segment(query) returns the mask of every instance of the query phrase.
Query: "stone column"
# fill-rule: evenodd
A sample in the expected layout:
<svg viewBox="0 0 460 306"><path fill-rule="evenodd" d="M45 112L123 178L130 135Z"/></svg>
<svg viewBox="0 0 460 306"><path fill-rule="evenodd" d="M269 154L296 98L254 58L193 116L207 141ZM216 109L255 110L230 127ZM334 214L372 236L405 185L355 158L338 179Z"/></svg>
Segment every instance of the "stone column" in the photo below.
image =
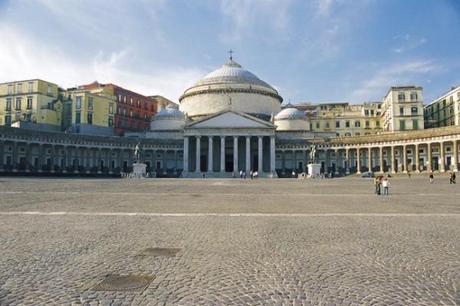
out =
<svg viewBox="0 0 460 306"><path fill-rule="evenodd" d="M14 141L12 147L12 165L13 169L18 169L18 162L19 164L18 158L18 145L16 141Z"/></svg>
<svg viewBox="0 0 460 306"><path fill-rule="evenodd" d="M338 175L339 173L338 169L339 167L339 152L338 148L336 148L334 149L335 155L335 175Z"/></svg>
<svg viewBox="0 0 460 306"><path fill-rule="evenodd" d="M395 160L395 146L391 146L391 158L390 162L391 166L391 173L395 173L397 172Z"/></svg>
<svg viewBox="0 0 460 306"><path fill-rule="evenodd" d="M458 171L458 144L456 140L454 140L453 143L453 156L452 161L453 167L453 171Z"/></svg>
<svg viewBox="0 0 460 306"><path fill-rule="evenodd" d="M284 148L281 152L281 159L282 157L281 165L282 173L285 173L286 169L285 165L286 163L285 164L286 159L285 155L285 151Z"/></svg>
<svg viewBox="0 0 460 306"><path fill-rule="evenodd" d="M208 172L213 172L213 136L208 136L208 168Z"/></svg>
<svg viewBox="0 0 460 306"><path fill-rule="evenodd" d="M201 161L201 136L196 136L196 167L195 171L196 173L200 173L201 171L200 167Z"/></svg>
<svg viewBox="0 0 460 306"><path fill-rule="evenodd" d="M0 170L3 170L4 168L4 143L5 143L4 141L0 141Z"/></svg>
<svg viewBox="0 0 460 306"><path fill-rule="evenodd" d="M189 137L187 136L184 137L183 154L183 173L187 173L189 170ZM155 169L156 171L156 164L152 165L152 169ZM155 152L152 152L152 156L154 156ZM153 162L154 164L154 160L153 158Z"/></svg>
<svg viewBox="0 0 460 306"><path fill-rule="evenodd" d="M223 173L225 172L225 136L221 136L220 138L221 144L220 165L220 172Z"/></svg>
<svg viewBox="0 0 460 306"><path fill-rule="evenodd" d="M250 145L250 136L246 136L246 173L247 171L248 175L251 170L251 162Z"/></svg>
<svg viewBox="0 0 460 306"><path fill-rule="evenodd" d="M361 174L360 155L360 149L358 148L356 149L357 159L357 174Z"/></svg>
<svg viewBox="0 0 460 306"><path fill-rule="evenodd" d="M168 151L166 147L163 151L163 173L167 173L168 168L167 167L167 153ZM200 170L201 170L199 166L198 168Z"/></svg>
<svg viewBox="0 0 460 306"><path fill-rule="evenodd" d="M270 136L270 171L273 175L275 172L275 136Z"/></svg>
<svg viewBox="0 0 460 306"><path fill-rule="evenodd" d="M414 150L415 150L414 158L415 158L416 173L419 173L420 171L420 167L419 158L420 160L419 153L419 144L415 144Z"/></svg>
<svg viewBox="0 0 460 306"><path fill-rule="evenodd" d="M234 173L240 172L238 171L241 169L238 169L238 136L233 136L233 140L234 144L233 149L233 169Z"/></svg>
<svg viewBox="0 0 460 306"><path fill-rule="evenodd" d="M379 149L379 161L380 173L384 174L384 165L383 150L383 146L380 146Z"/></svg>
<svg viewBox="0 0 460 306"><path fill-rule="evenodd" d="M264 137L260 136L258 138L258 174L263 173L263 138Z"/></svg>
<svg viewBox="0 0 460 306"><path fill-rule="evenodd" d="M407 161L407 145L403 145L402 149L403 151L403 164L402 162L404 170L403 173L407 173L408 168Z"/></svg>
<svg viewBox="0 0 460 306"><path fill-rule="evenodd" d="M43 144L39 144L38 147L38 172L42 172L43 166L44 165L45 153L44 145Z"/></svg>
<svg viewBox="0 0 460 306"><path fill-rule="evenodd" d="M346 148L345 151L345 158L346 162L345 169L346 174L350 174L350 167L349 163L350 165L349 154L349 148Z"/></svg>
<svg viewBox="0 0 460 306"><path fill-rule="evenodd" d="M444 143L441 141L439 145L440 147L440 160L439 158L440 166L440 172L445 172L445 156L444 147Z"/></svg>
<svg viewBox="0 0 460 306"><path fill-rule="evenodd" d="M427 143L427 157L428 161L427 166L427 171L430 172L433 170L432 163L432 156L431 143Z"/></svg>
<svg viewBox="0 0 460 306"><path fill-rule="evenodd" d="M369 147L368 150L368 171L372 171L372 147Z"/></svg>
<svg viewBox="0 0 460 306"><path fill-rule="evenodd" d="M26 169L29 173L30 172L32 163L31 156L32 155L31 148L32 147L30 143L26 143L26 162ZM53 144L53 151L55 146Z"/></svg>

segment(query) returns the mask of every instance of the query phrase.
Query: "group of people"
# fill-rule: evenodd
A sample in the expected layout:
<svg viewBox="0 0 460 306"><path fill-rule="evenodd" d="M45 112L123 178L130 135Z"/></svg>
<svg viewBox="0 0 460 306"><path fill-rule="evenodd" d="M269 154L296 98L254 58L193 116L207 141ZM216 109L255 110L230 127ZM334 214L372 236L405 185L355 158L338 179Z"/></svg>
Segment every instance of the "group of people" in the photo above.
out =
<svg viewBox="0 0 460 306"><path fill-rule="evenodd" d="M388 177L382 176L376 176L374 179L375 190L375 194L379 195L383 194L384 195L389 195L389 191L390 183Z"/></svg>
<svg viewBox="0 0 460 306"><path fill-rule="evenodd" d="M258 171L252 171L252 169L249 173L250 179L253 179L258 177ZM247 174L246 171L240 170L239 174L240 178L241 179L245 179L247 178Z"/></svg>

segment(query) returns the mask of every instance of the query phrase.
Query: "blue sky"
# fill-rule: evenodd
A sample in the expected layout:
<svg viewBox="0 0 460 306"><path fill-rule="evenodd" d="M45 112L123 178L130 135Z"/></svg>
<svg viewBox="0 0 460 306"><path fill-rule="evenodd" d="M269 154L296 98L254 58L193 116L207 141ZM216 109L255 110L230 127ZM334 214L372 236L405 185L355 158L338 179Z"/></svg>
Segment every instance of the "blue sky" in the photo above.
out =
<svg viewBox="0 0 460 306"><path fill-rule="evenodd" d="M235 50L234 58L246 68L278 89L287 103L346 101L356 103L381 100L389 86L414 84L424 87L425 103L446 92L452 86L460 84L460 0L206 0L141 0L137 1L59 0L0 0L0 82L32 78L42 78L66 87L92 82L112 82L147 95L160 94L176 101L183 91L201 77L226 61L229 48Z"/></svg>

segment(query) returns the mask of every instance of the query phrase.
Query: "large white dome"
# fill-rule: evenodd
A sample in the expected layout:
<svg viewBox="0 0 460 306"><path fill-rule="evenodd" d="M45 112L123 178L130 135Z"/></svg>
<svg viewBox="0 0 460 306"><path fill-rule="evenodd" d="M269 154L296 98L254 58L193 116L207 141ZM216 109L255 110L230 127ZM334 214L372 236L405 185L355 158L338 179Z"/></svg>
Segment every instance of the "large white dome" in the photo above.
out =
<svg viewBox="0 0 460 306"><path fill-rule="evenodd" d="M277 131L306 131L310 130L309 121L305 113L298 109L293 106L288 106L290 107L284 109L277 114L274 119L274 123L277 127Z"/></svg>
<svg viewBox="0 0 460 306"><path fill-rule="evenodd" d="M191 87L185 91L183 95L179 98L181 111L188 114L191 118L204 116L226 110L230 110L249 114L268 119L271 115L279 112L282 99L274 88L240 65L232 59L219 68L213 71L198 81Z"/></svg>

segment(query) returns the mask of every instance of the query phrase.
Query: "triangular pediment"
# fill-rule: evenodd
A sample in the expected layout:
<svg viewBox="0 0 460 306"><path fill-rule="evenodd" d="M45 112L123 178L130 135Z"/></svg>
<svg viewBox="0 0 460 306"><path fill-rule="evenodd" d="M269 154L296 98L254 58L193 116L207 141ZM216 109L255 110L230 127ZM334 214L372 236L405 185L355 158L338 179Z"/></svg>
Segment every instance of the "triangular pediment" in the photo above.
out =
<svg viewBox="0 0 460 306"><path fill-rule="evenodd" d="M274 128L275 126L269 122L262 120L246 114L229 111L218 113L194 122L189 123L186 128L266 128Z"/></svg>

